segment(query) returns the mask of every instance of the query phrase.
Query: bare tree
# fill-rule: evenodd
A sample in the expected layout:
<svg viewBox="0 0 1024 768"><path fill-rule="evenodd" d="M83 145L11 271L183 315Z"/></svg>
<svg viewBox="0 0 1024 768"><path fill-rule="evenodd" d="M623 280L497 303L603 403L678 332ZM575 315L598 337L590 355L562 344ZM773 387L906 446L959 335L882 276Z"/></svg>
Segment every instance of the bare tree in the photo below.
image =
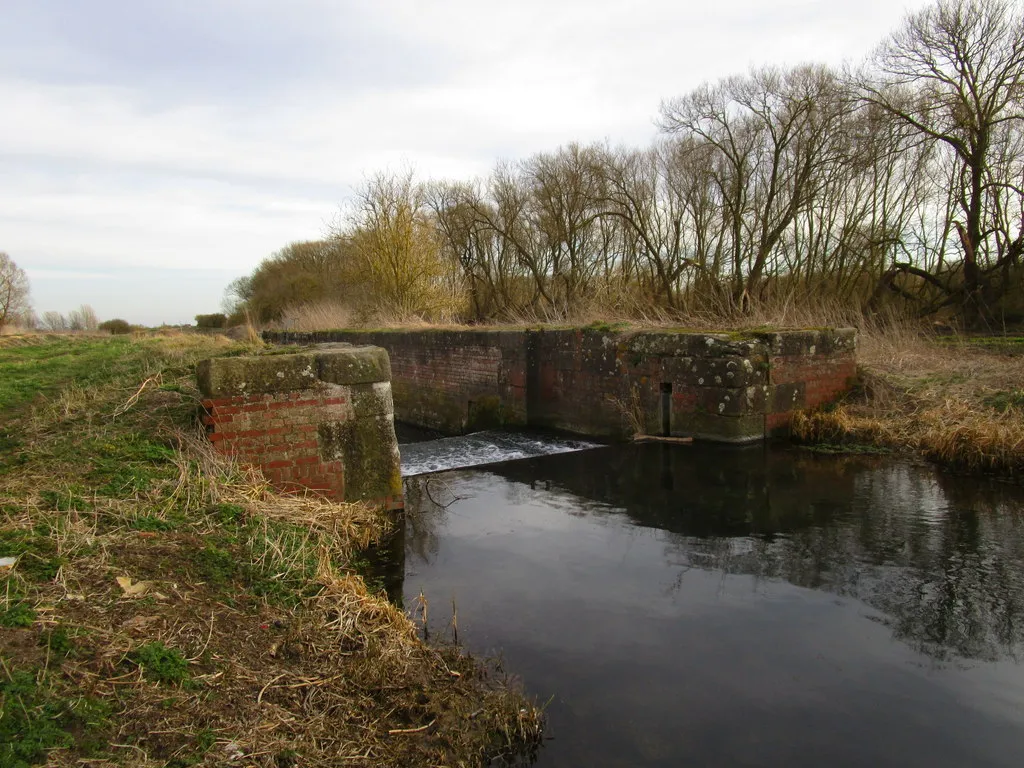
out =
<svg viewBox="0 0 1024 768"><path fill-rule="evenodd" d="M42 327L46 330L54 332L59 332L68 330L69 325L67 320L62 313L54 311L48 311L43 314L41 321Z"/></svg>
<svg viewBox="0 0 1024 768"><path fill-rule="evenodd" d="M768 68L756 70L748 76L727 78L714 86L705 85L685 96L662 104L661 125L666 132L701 141L716 150L712 163L721 196L732 257L732 278L735 299L741 306L753 299L786 237L792 237L793 223L818 192L831 165L838 161L837 147L842 121L849 108L834 74L825 67L808 65L787 70Z"/></svg>
<svg viewBox="0 0 1024 768"><path fill-rule="evenodd" d="M432 211L442 244L449 260L459 265L469 296L470 308L473 320L482 321L493 317L499 308L506 309L512 302L508 284L514 276L514 268L504 257L508 252L494 230L486 225L477 212L487 207L476 184L457 182L433 182L425 187L426 203Z"/></svg>
<svg viewBox="0 0 1024 768"><path fill-rule="evenodd" d="M530 194L530 221L540 236L541 246L548 255L551 265L551 294L563 316L571 316L588 293L597 267L597 253L601 248L600 211L595 205L602 196L598 154L596 148L570 144L553 152L535 155L523 164L522 169L526 176Z"/></svg>
<svg viewBox="0 0 1024 768"><path fill-rule="evenodd" d="M67 320L70 330L81 331L94 331L98 329L99 322L96 313L90 305L84 304L78 308L69 312Z"/></svg>
<svg viewBox="0 0 1024 768"><path fill-rule="evenodd" d="M404 317L447 319L457 314L461 300L458 270L442 255L442 240L428 204L425 186L415 182L412 171L377 173L358 190L350 223L337 234L350 242L358 279L369 292L364 307L370 311L395 313Z"/></svg>
<svg viewBox="0 0 1024 768"><path fill-rule="evenodd" d="M30 310L29 301L29 283L26 273L5 253L0 251L0 329L13 322Z"/></svg>
<svg viewBox="0 0 1024 768"><path fill-rule="evenodd" d="M1024 227L1018 216L1012 226L1007 218L1007 205L1022 199L1020 126L1024 120L1024 17L1020 4L1004 0L942 0L934 5L908 17L901 28L878 49L874 62L880 74L863 76L859 84L862 98L916 129L922 140L936 143L953 156L956 171L948 191L955 215L950 224L957 233L963 257L964 307L973 313L981 312L988 275L1011 261L1019 261L1024 247Z"/></svg>
<svg viewBox="0 0 1024 768"><path fill-rule="evenodd" d="M1024 7L1019 0L938 0L933 6L913 15L881 46L865 71L843 79L826 66L766 67L703 85L660 106L663 136L650 148L626 149L570 144L522 160L499 162L487 179L420 185L408 174L377 174L359 192L333 253L293 245L229 287L250 311L271 296L275 312L332 282L344 286L368 308L393 307L405 314L477 320L584 317L592 311L733 313L763 304L832 299L853 310L909 301L922 314L953 306L971 320L1011 311L1010 292L1021 292L1024 255Z"/></svg>

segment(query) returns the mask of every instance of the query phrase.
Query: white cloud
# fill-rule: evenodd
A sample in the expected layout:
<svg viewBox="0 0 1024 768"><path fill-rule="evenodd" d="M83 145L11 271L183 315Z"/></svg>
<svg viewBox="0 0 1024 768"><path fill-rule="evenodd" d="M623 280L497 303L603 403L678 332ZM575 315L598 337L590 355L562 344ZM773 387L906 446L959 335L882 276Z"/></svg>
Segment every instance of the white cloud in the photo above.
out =
<svg viewBox="0 0 1024 768"><path fill-rule="evenodd" d="M860 57L897 24L907 6L876 0L847 5L821 0L743 0L720 4L663 1L537 0L487 5L466 0L398 0L371 4L309 0L293 3L190 2L136 6L126 17L123 4L98 0L85 15L78 4L24 3L0 22L0 101L6 108L0 127L0 247L31 272L38 309L67 309L89 299L95 280L83 281L81 299L68 296L69 282L51 292L52 270L192 270L203 296L188 301L210 312L220 301L220 289L207 278L222 269L225 283L289 241L319 237L354 184L384 166L411 165L423 176L472 176L486 173L499 157L515 159L573 140L644 144L653 137L658 102L699 84L756 65ZM194 313L168 283L145 294L108 295L106 314L144 322L188 320Z"/></svg>

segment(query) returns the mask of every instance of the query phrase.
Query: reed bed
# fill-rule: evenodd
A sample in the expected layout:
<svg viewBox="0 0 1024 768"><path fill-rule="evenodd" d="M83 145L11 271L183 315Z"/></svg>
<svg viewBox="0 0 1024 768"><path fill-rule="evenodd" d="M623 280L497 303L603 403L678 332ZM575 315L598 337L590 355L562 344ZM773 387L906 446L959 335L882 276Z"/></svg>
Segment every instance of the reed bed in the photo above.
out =
<svg viewBox="0 0 1024 768"><path fill-rule="evenodd" d="M1007 342L996 352L978 338L952 335L940 336L923 328L905 325L864 329L859 340L859 383L852 395L835 407L797 417L793 432L800 441L838 445L871 445L913 452L950 468L973 473L985 473L1019 481L1024 475L1024 349Z"/></svg>

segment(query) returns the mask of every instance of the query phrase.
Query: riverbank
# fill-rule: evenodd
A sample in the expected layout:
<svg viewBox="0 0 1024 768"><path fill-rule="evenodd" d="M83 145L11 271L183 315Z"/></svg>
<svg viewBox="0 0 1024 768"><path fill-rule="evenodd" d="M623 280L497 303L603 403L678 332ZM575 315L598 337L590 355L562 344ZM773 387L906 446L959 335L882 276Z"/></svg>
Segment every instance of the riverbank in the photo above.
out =
<svg viewBox="0 0 1024 768"><path fill-rule="evenodd" d="M837 405L797 417L793 433L799 441L837 450L886 450L912 452L957 471L990 474L1019 482L1024 478L1024 339L1009 337L983 337L923 335L911 328L888 327L882 331L861 332L858 345L858 386Z"/></svg>
<svg viewBox="0 0 1024 768"><path fill-rule="evenodd" d="M172 335L155 337L5 339L0 349L0 570L5 586L0 602L0 764L175 766L238 764L276 768L307 766L477 765L493 754L510 753L538 739L538 712L486 666L451 649L426 646L405 614L363 580L358 552L387 536L393 523L378 510L274 493L260 475L217 458L198 430L194 364L204 357L245 352L247 347L221 337Z"/></svg>

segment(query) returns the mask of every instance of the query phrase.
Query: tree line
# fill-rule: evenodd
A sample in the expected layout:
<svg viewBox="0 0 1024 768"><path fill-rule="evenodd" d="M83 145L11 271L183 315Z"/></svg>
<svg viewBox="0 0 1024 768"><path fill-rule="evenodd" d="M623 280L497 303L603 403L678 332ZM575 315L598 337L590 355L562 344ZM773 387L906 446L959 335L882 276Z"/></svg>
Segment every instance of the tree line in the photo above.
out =
<svg viewBox="0 0 1024 768"><path fill-rule="evenodd" d="M5 252L0 252L0 331L9 326L24 329L56 332L75 331L106 331L113 334L128 333L134 328L121 318L100 322L92 306L85 304L65 314L49 310L38 317L31 305L30 286L27 274Z"/></svg>
<svg viewBox="0 0 1024 768"><path fill-rule="evenodd" d="M298 305L328 301L351 307L365 317L384 314L479 322L524 319L579 319L596 313L625 315L738 314L776 302L833 302L865 313L892 305L921 316L954 316L972 325L1024 320L1021 263L1024 242L1024 16L1020 4L1006 0L943 0L905 19L860 68L839 70L819 64L761 68L704 85L660 104L658 138L643 148L571 144L515 162L500 162L485 179L417 182L410 171L377 173L357 192L342 223L322 241L289 244L229 287L232 307L262 322L281 319Z"/></svg>

